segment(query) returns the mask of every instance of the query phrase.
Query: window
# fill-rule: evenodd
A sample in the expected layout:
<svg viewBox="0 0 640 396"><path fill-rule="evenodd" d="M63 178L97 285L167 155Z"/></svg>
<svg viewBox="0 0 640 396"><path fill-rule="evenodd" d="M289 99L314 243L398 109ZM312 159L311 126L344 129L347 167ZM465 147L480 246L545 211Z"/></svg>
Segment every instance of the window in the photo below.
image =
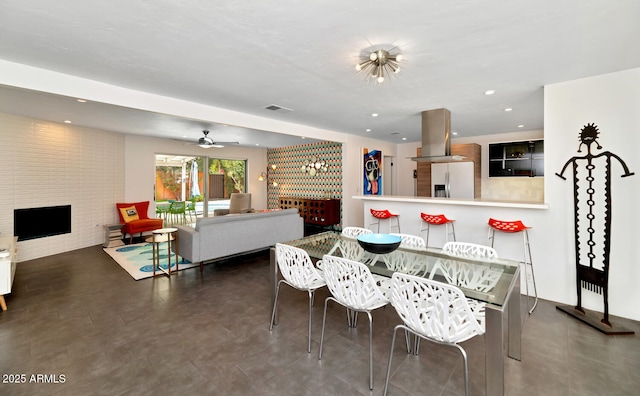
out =
<svg viewBox="0 0 640 396"><path fill-rule="evenodd" d="M205 216L218 208L228 208L230 194L236 192L245 192L247 188L246 179L247 160L231 160L216 158L202 157L168 154L156 154L155 203L175 201L191 201L195 203L197 216Z"/></svg>

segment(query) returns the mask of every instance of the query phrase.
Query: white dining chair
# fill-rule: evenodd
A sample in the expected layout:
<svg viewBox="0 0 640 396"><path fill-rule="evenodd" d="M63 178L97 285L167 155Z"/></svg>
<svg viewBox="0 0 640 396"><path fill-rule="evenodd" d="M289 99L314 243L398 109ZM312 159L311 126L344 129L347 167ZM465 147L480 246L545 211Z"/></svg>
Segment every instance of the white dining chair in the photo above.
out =
<svg viewBox="0 0 640 396"><path fill-rule="evenodd" d="M463 359L465 387L465 393L469 396L468 369L467 353L459 344L478 335L483 335L485 331L484 326L478 322L463 293L458 287L416 276L409 275L396 272L392 276L390 302L404 323L397 325L394 329L385 382L384 395L386 395L391 371L391 366L397 330L401 329L414 335L442 345L455 347L461 352Z"/></svg>
<svg viewBox="0 0 640 396"><path fill-rule="evenodd" d="M489 246L465 242L459 242L451 241L453 242L448 242L443 246L442 251L447 254L459 257L479 257L487 259L495 259L499 257L496 250Z"/></svg>
<svg viewBox="0 0 640 396"><path fill-rule="evenodd" d="M421 249L426 249L427 246L425 241L422 237L414 235L409 234L395 233L390 234L402 237L401 238L401 247L418 250Z"/></svg>
<svg viewBox="0 0 640 396"><path fill-rule="evenodd" d="M328 301L334 301L343 306L349 311L366 313L369 320L369 389L373 390L373 332L371 311L380 308L389 304L389 299L377 285L367 265L340 257L326 255L322 258L325 279L331 295L325 299L322 329L319 353L319 359L322 359ZM356 327L357 321L353 320L352 326Z"/></svg>
<svg viewBox="0 0 640 396"><path fill-rule="evenodd" d="M373 266L378 259L378 255L370 253L364 250L357 241L357 237L360 235L374 233L370 229L359 227L344 227L341 233L342 236L349 238L348 240L340 239L336 243L327 254L332 256L337 251L339 251L341 256L350 260L361 262Z"/></svg>
<svg viewBox="0 0 640 396"><path fill-rule="evenodd" d="M311 350L312 311L315 291L320 288L326 285L323 274L315 268L308 254L305 250L291 246L278 243L276 245L276 258L280 274L282 278L277 285L269 330L271 331L274 324L277 307L279 292L281 284L284 283L298 290L307 292L309 296L308 340L308 354Z"/></svg>

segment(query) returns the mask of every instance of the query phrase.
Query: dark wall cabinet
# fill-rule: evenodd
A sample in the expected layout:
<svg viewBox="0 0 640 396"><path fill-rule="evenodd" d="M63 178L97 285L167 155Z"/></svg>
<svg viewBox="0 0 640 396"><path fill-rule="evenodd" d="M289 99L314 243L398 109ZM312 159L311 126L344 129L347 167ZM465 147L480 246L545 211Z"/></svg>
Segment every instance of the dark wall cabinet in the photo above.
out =
<svg viewBox="0 0 640 396"><path fill-rule="evenodd" d="M282 209L297 208L305 223L320 226L330 226L340 223L340 199L334 199L306 198L290 197L279 197L279 207Z"/></svg>
<svg viewBox="0 0 640 396"><path fill-rule="evenodd" d="M489 177L518 176L525 176L529 177L544 176L544 140L526 141L489 144Z"/></svg>

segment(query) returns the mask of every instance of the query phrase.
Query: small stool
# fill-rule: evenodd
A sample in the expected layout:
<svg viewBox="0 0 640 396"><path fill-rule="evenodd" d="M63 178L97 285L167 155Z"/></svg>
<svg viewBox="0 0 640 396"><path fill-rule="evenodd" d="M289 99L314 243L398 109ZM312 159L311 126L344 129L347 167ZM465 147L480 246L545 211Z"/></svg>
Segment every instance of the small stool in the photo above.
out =
<svg viewBox="0 0 640 396"><path fill-rule="evenodd" d="M522 232L523 236L523 249L524 257L522 262L525 266L525 279L528 313L531 314L536 307L538 300L536 285L528 234L528 229L532 228L524 225L521 220L509 221L504 221L491 218L488 220L489 230L487 244L492 247L494 244L495 230L510 233ZM530 299L529 288L529 279L528 274L530 268L531 274L531 278L533 286L534 302L531 308L529 303Z"/></svg>
<svg viewBox="0 0 640 396"><path fill-rule="evenodd" d="M446 242L449 242L449 236L451 235L453 241L456 241L455 231L454 224L455 220L447 219L444 214L433 215L420 212L421 221L422 219L419 234L420 236L425 229L426 231L426 236L425 241L428 248L430 228L431 225L445 225L445 234ZM449 225L451 225L451 231L449 231Z"/></svg>
<svg viewBox="0 0 640 396"><path fill-rule="evenodd" d="M389 219L389 232L391 232L391 219L396 218L396 226L398 230L397 232L400 233L399 215L390 213L387 209L383 210L370 209L371 214L373 218L372 222L370 223L370 227L377 224L377 231L379 234L380 228L380 223L382 220Z"/></svg>
<svg viewBox="0 0 640 396"><path fill-rule="evenodd" d="M146 242L152 243L153 276L156 277L156 268L170 277L171 275L171 259L172 255L171 248L171 241L174 241L175 253L176 273L179 269L178 244L177 228L160 228L152 231L152 236L146 239ZM167 241L167 271L160 267L160 244Z"/></svg>

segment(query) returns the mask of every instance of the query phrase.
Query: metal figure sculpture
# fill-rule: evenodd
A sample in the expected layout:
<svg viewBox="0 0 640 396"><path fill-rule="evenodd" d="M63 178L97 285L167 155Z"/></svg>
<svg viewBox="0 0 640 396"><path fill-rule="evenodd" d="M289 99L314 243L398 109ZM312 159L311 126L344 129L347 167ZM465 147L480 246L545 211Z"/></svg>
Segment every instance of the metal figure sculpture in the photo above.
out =
<svg viewBox="0 0 640 396"><path fill-rule="evenodd" d="M574 187L575 252L576 263L577 304L574 309L585 314L582 304L582 288L601 294L604 300L604 316L600 322L610 327L608 304L608 285L610 257L612 208L611 203L611 160L615 159L623 166L624 174L620 177L626 177L634 175L620 157L608 151L597 154L592 153L591 145L595 143L598 150L603 148L597 141L600 132L595 124L587 124L581 131L579 137L580 143L577 151L581 153L581 146L586 145L588 153L584 156L575 156L568 160L563 167L561 172L555 174L565 180L563 175L568 166L572 164ZM596 211L596 205L604 203L604 213ZM604 173L600 168L596 169L596 163L604 161ZM578 166L586 162L585 167Z"/></svg>

